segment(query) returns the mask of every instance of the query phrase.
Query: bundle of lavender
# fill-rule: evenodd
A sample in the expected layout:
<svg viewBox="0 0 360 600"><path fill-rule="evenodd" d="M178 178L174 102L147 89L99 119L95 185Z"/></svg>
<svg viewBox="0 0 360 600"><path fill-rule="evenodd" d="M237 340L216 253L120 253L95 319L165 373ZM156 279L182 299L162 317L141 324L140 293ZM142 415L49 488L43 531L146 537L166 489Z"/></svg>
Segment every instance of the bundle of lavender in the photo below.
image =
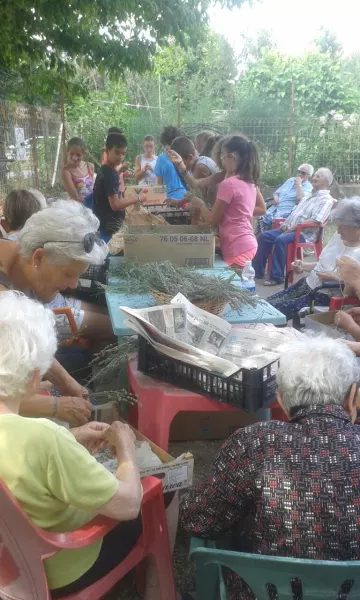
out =
<svg viewBox="0 0 360 600"><path fill-rule="evenodd" d="M191 302L199 306L207 303L225 306L228 303L232 309L240 313L244 306L256 306L259 298L245 290L234 285L233 281L236 274L230 270L224 270L224 276L206 275L200 274L196 269L178 266L168 261L157 263L140 263L129 261L125 261L113 270L112 274L122 280L118 286L113 286L106 288L113 293L132 294L152 293L156 299L173 298L179 291Z"/></svg>

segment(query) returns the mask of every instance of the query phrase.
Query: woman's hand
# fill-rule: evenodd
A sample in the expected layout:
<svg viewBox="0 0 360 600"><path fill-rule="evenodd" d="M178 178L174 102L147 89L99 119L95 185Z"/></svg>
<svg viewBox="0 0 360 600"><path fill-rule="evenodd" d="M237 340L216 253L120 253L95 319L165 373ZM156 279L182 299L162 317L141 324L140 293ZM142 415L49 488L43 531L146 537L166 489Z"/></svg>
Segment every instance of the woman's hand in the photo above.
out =
<svg viewBox="0 0 360 600"><path fill-rule="evenodd" d="M58 398L57 409L54 418L64 421L73 426L77 426L86 424L91 416L91 414L93 407L91 403L87 399L83 398L66 396L62 396Z"/></svg>
<svg viewBox="0 0 360 600"><path fill-rule="evenodd" d="M135 443L136 439L134 434L130 427L126 424L115 420L105 433L105 440L113 450L118 458L119 461L123 456L129 453L133 454L135 449Z"/></svg>
<svg viewBox="0 0 360 600"><path fill-rule="evenodd" d="M345 341L346 345L353 351L356 356L360 356L360 342L355 342Z"/></svg>
<svg viewBox="0 0 360 600"><path fill-rule="evenodd" d="M291 269L294 273L299 274L301 274L303 271L303 261L301 260L295 260L291 265Z"/></svg>
<svg viewBox="0 0 360 600"><path fill-rule="evenodd" d="M92 454L96 454L105 444L105 436L106 432L110 427L110 425L94 421L78 427L71 429L71 432L79 443L88 449Z"/></svg>
<svg viewBox="0 0 360 600"><path fill-rule="evenodd" d="M57 386L61 394L65 396L70 396L88 399L89 395L88 390L76 381L74 378L67 374L67 377L57 382Z"/></svg>
<svg viewBox="0 0 360 600"><path fill-rule="evenodd" d="M339 272L339 278L356 290L358 295L360 288L360 263L349 257L341 256L336 262Z"/></svg>
<svg viewBox="0 0 360 600"><path fill-rule="evenodd" d="M355 325L355 321L351 315L346 311L338 311L335 316L334 321L334 322L336 326L345 330L348 331Z"/></svg>
<svg viewBox="0 0 360 600"><path fill-rule="evenodd" d="M357 324L360 325L360 307L355 307L351 308L346 311L345 312L352 317Z"/></svg>

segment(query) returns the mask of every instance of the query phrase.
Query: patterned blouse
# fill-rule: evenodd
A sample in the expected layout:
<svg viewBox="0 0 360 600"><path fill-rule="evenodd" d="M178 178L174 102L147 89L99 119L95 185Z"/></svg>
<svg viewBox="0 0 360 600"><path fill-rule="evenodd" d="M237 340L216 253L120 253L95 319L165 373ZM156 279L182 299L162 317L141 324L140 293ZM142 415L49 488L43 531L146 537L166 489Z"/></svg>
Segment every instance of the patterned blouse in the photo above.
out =
<svg viewBox="0 0 360 600"><path fill-rule="evenodd" d="M294 227L299 224L311 220L324 224L325 224L330 215L331 210L335 201L331 196L329 190L320 190L309 196L305 196L294 208L283 224L290 228ZM314 227L312 228L305 228L301 231L307 243L316 243L319 237L320 229Z"/></svg>
<svg viewBox="0 0 360 600"><path fill-rule="evenodd" d="M360 560L360 427L352 424L349 416L341 407L333 405L317 406L298 408L290 422L273 421L260 423L237 430L225 443L214 461L212 476L208 482L193 489L184 498L181 508L182 527L195 536L216 540L228 533L233 534L234 549L261 554L330 560ZM254 600L254 595L244 581L234 573L228 572L227 583L230 600Z"/></svg>

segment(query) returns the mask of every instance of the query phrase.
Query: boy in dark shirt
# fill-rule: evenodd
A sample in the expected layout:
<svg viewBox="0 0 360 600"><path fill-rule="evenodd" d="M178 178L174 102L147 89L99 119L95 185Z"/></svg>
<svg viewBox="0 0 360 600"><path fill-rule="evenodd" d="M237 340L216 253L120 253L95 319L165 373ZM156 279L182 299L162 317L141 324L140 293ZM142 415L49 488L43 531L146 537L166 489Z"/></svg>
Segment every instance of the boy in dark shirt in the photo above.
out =
<svg viewBox="0 0 360 600"><path fill-rule="evenodd" d="M120 189L119 173L116 169L123 163L127 148L127 141L124 135L117 133L110 133L106 139L105 148L107 157L105 164L102 165L96 179L93 194L94 198L93 205L93 211L100 221L99 231L102 238L107 242L111 238L112 234L118 230L125 217L125 208L142 200L137 196L125 200L122 196Z"/></svg>

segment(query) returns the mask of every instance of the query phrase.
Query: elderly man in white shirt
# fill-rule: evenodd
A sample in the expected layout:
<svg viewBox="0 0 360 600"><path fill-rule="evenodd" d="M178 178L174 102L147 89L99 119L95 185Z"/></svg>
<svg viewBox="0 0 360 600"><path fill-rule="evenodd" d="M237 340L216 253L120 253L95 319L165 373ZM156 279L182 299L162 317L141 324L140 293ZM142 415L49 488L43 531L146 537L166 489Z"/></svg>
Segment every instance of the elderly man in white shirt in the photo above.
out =
<svg viewBox="0 0 360 600"><path fill-rule="evenodd" d="M334 201L329 190L333 180L333 176L329 168L321 168L316 171L312 179L313 190L311 194L307 194L295 207L279 229L273 229L262 233L258 239L258 249L253 261L256 277L264 278L266 263L273 250L269 280L263 283L269 286L276 285L284 281L284 273L286 262L286 249L288 244L294 241L297 224L303 223L323 225L329 217ZM313 227L303 229L300 239L301 241L315 243L320 235L320 228Z"/></svg>

